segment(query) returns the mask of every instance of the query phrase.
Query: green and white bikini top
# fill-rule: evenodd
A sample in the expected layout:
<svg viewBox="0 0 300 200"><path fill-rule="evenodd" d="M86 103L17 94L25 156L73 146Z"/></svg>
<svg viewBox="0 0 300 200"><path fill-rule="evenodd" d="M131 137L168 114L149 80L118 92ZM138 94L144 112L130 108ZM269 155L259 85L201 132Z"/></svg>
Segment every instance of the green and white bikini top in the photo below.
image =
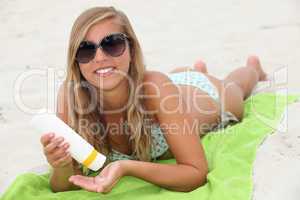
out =
<svg viewBox="0 0 300 200"><path fill-rule="evenodd" d="M162 155L167 151L169 147L164 136L162 131L160 128L158 123L152 123L151 126L151 135L152 139L151 154L151 158L153 159L157 158ZM137 159L134 155L130 155L124 154L113 149L112 149L111 153L108 155L111 161L122 160L137 160Z"/></svg>
<svg viewBox="0 0 300 200"><path fill-rule="evenodd" d="M169 147L161 130L158 123L152 123L151 126L151 135L152 139L151 152L151 156L152 160L154 160L165 153L168 149ZM112 150L107 156L107 157L110 161L111 162L119 160L138 160L138 158L134 155L130 155L124 154L113 149ZM85 176L87 176L94 172L86 167L79 163L79 166Z"/></svg>

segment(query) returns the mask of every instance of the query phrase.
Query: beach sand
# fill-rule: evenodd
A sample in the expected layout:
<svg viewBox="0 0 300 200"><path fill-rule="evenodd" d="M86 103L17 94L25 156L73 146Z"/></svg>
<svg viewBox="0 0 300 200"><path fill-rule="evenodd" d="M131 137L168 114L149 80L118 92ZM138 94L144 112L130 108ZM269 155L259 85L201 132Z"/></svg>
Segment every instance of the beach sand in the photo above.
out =
<svg viewBox="0 0 300 200"><path fill-rule="evenodd" d="M276 76L282 91L299 92L300 56L300 2L296 0L263 0L241 1L236 0L218 1L191 0L187 1L172 0L158 1L82 1L71 1L1 0L0 19L1 25L0 40L2 44L0 64L0 87L1 92L0 105L0 132L1 136L0 155L0 191L4 190L17 174L32 170L36 170L46 163L39 140L40 136L34 132L28 123L33 114L28 111L48 106L52 111L55 107L56 90L58 84L64 77L68 39L71 27L76 17L85 9L93 6L112 5L122 10L127 14L131 21L142 47L148 69L168 72L176 66L191 66L198 57L207 62L209 72L221 78L235 68L245 64L247 56L254 54L259 56L266 71L271 74ZM284 199L294 200L299 199L300 156L300 126L299 121L300 103L289 106L286 123L287 127L268 137L258 150L257 157L254 168L254 193L253 199ZM56 78L53 86L46 84L47 74L49 79ZM276 85L264 89L279 90Z"/></svg>

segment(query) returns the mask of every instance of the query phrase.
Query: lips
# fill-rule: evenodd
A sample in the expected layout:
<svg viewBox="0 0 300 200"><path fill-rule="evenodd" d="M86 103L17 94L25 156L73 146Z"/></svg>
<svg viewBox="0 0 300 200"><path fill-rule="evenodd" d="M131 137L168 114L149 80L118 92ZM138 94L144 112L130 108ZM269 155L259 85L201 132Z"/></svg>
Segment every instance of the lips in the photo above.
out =
<svg viewBox="0 0 300 200"><path fill-rule="evenodd" d="M102 76L107 76L113 73L116 68L114 67L109 66L109 67L100 68L94 71L96 72L93 73L97 73L95 74Z"/></svg>

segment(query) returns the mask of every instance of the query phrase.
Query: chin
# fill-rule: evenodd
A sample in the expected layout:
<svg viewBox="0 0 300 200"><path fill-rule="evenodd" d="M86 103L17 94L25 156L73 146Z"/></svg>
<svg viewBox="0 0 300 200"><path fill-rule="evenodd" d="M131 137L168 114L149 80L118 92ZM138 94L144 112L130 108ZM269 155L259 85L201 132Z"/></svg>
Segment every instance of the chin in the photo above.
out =
<svg viewBox="0 0 300 200"><path fill-rule="evenodd" d="M106 78L101 77L100 80L98 77L97 79L92 81L94 83L92 83L97 89L105 91L111 91L118 87L121 83L122 82L123 82L125 78L120 76L118 77L111 77L106 79Z"/></svg>

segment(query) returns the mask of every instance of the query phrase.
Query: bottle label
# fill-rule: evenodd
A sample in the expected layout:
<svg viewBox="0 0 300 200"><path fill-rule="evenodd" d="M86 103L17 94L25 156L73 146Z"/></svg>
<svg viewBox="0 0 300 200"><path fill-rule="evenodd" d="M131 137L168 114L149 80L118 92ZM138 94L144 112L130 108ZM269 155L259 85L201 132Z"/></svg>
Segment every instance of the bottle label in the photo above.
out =
<svg viewBox="0 0 300 200"><path fill-rule="evenodd" d="M89 167L92 162L96 159L97 155L98 152L94 149L93 150L89 155L82 163L84 166Z"/></svg>

